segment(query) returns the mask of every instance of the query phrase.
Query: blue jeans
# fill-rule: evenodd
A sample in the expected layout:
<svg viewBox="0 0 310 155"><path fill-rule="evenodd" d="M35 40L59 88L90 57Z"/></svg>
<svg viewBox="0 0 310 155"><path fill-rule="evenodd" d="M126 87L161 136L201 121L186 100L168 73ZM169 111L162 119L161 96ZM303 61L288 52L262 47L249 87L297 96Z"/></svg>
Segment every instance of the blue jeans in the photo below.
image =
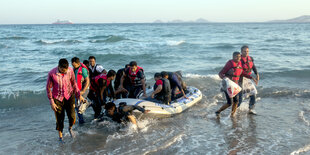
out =
<svg viewBox="0 0 310 155"><path fill-rule="evenodd" d="M249 105L249 109L254 109L256 101L256 95L252 95L248 97L250 98ZM239 102L238 107L241 105L243 98L242 99L243 93L243 92L242 90L239 94Z"/></svg>

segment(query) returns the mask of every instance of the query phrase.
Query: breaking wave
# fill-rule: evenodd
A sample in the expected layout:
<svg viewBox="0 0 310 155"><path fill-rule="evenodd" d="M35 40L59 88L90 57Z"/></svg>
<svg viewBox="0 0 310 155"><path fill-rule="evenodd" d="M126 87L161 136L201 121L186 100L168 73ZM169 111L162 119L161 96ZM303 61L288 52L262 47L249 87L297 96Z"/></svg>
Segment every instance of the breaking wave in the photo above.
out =
<svg viewBox="0 0 310 155"><path fill-rule="evenodd" d="M88 42L95 43L113 43L122 41L126 40L130 40L124 37L120 36L109 35L111 36L96 36L92 38L95 38L95 40L91 40ZM104 39L101 38L106 38Z"/></svg>
<svg viewBox="0 0 310 155"><path fill-rule="evenodd" d="M184 44L186 42L183 40L179 40L181 41L167 41L167 45L172 46L176 46Z"/></svg>
<svg viewBox="0 0 310 155"><path fill-rule="evenodd" d="M76 40L41 40L34 42L41 45L46 45L61 44L69 45L73 44L82 43L82 41Z"/></svg>

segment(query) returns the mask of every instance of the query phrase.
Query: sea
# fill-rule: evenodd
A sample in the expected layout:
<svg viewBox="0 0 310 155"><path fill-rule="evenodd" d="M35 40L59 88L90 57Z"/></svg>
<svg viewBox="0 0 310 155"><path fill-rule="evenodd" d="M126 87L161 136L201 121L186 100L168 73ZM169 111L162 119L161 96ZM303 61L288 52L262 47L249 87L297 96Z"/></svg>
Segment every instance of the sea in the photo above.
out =
<svg viewBox="0 0 310 155"><path fill-rule="evenodd" d="M300 154L305 155L310 153L310 23L167 23L141 24L134 23L130 24L84 24L62 25L0 25L0 95L0 154L106 154L110 155L119 154L153 154L157 155L184 154L196 155L201 154L216 155L231 154L260 154L271 155ZM72 57L78 57L82 60L86 60L91 54L97 58L97 63L103 65L108 70L112 69L116 71L131 61L137 61L138 65L144 68L148 86L152 86L155 82L153 78L154 73L164 71L182 71L183 78L187 85L199 88L203 94L202 100L194 106L180 114L167 117L139 117L137 130L130 124L123 126L109 121L97 122L93 121L93 111L90 107L85 113L86 123L82 125L76 124L73 128L76 138L71 138L67 131L68 121L66 117L64 133L64 144L58 143L58 135L55 129L55 117L48 101L45 88L48 72L58 65L58 60L65 57L70 62ZM228 60L232 59L232 53L239 50L244 45L248 45L250 53L260 75L260 80L257 86L258 91L255 108L257 115L248 114L248 99L244 100L235 117L230 117L231 108L222 112L220 118L215 117L215 111L227 102L220 89L221 80L218 74Z"/></svg>

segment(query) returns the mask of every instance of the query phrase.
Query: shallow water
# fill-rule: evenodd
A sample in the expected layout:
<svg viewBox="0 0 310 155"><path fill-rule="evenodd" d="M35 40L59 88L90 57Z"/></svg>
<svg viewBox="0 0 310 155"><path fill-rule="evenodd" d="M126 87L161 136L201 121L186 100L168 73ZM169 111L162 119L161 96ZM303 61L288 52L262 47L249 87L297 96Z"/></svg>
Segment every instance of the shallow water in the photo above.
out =
<svg viewBox="0 0 310 155"><path fill-rule="evenodd" d="M309 87L310 65L308 61L310 57L310 24L255 24L107 24L73 25L0 25L0 60L2 77L0 81L0 138L0 152L12 154L110 154L284 154L310 154L310 91ZM105 68L117 70L130 61L135 60L145 69L148 84L153 85L153 73L165 70L171 71L182 70L187 83L200 89L204 95L201 102L181 114L165 118L142 118L139 122L140 129L137 131L131 126L125 128L110 122L95 123L91 121L93 113L90 107L86 112L86 124L73 126L77 137L71 140L68 131L64 130L65 145L58 144L54 116L48 102L45 92L46 77L49 70L56 66L60 58L64 57L70 60L74 55L86 60L91 55L96 56L98 63L102 64ZM220 79L217 74L231 56L232 52L238 51L244 43L250 46L250 55L253 56L261 78L258 88L258 96L256 108L258 115L247 115L247 100L243 104L234 119L229 118L230 108L223 112L220 119L215 118L214 112L226 102L219 90ZM69 124L65 123L65 130Z"/></svg>

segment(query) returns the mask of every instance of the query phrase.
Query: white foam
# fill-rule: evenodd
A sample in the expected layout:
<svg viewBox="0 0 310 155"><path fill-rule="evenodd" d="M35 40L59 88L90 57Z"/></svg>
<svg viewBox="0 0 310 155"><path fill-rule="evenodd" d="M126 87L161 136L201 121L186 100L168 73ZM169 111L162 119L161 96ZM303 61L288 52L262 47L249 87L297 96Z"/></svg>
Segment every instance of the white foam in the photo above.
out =
<svg viewBox="0 0 310 155"><path fill-rule="evenodd" d="M196 78L194 79L201 78L211 78L215 80L221 80L221 78L216 74L203 75L197 74L188 73L184 75L184 77L189 78Z"/></svg>
<svg viewBox="0 0 310 155"><path fill-rule="evenodd" d="M297 150L292 152L292 153L289 154L291 155L297 155L303 152L308 152L310 149L310 144L307 145Z"/></svg>
<svg viewBox="0 0 310 155"><path fill-rule="evenodd" d="M310 126L310 121L305 118L304 115L304 111L302 111L299 113L299 117L305 122L307 126Z"/></svg>
<svg viewBox="0 0 310 155"><path fill-rule="evenodd" d="M172 46L177 46L182 44L186 42L183 40L177 41L173 41L169 40L171 41L167 41L167 45Z"/></svg>
<svg viewBox="0 0 310 155"><path fill-rule="evenodd" d="M61 40L53 40L55 41L49 40L39 40L43 43L48 44L52 44L56 43L60 41L63 41Z"/></svg>
<svg viewBox="0 0 310 155"><path fill-rule="evenodd" d="M144 152L143 155L150 154L158 151L159 150L163 150L169 147L177 142L182 142L182 137L183 137L186 135L182 133L177 135L173 137L171 137L173 138L167 141L167 142L163 144L159 147L155 148L155 149Z"/></svg>

